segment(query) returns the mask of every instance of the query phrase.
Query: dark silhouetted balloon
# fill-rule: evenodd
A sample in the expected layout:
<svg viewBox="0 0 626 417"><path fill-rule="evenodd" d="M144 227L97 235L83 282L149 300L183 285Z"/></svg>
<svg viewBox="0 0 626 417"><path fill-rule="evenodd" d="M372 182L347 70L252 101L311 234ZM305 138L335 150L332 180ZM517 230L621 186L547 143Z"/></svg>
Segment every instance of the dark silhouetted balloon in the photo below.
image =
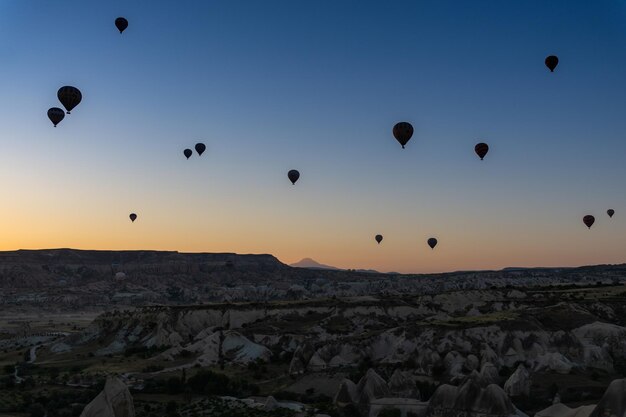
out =
<svg viewBox="0 0 626 417"><path fill-rule="evenodd" d="M427 242L431 249L434 249L438 242L436 238L429 238Z"/></svg>
<svg viewBox="0 0 626 417"><path fill-rule="evenodd" d="M475 145L475 150L476 154L480 157L481 161L486 156L489 150L489 146L485 143L479 143Z"/></svg>
<svg viewBox="0 0 626 417"><path fill-rule="evenodd" d="M133 213L132 212L129 216L129 217L132 223L133 222L137 219L137 214Z"/></svg>
<svg viewBox="0 0 626 417"><path fill-rule="evenodd" d="M183 152L186 158L189 159L192 155L193 153L191 149L185 149Z"/></svg>
<svg viewBox="0 0 626 417"><path fill-rule="evenodd" d="M123 17L118 17L115 21L115 25L121 34L128 26L128 20Z"/></svg>
<svg viewBox="0 0 626 417"><path fill-rule="evenodd" d="M71 86L63 86L58 90L57 95L59 100L65 108L67 110L67 114L70 114L71 110L75 108L82 100L82 95L80 91L76 88Z"/></svg>
<svg viewBox="0 0 626 417"><path fill-rule="evenodd" d="M290 170L288 173L288 177L292 184L295 184L298 180L300 176L300 175L299 171L295 170Z"/></svg>
<svg viewBox="0 0 626 417"><path fill-rule="evenodd" d="M411 138L414 132L413 126L407 122L398 122L393 128L393 134L395 138L402 146L403 149L405 146Z"/></svg>
<svg viewBox="0 0 626 417"><path fill-rule="evenodd" d="M610 210L607 210L607 213L610 218L612 218L615 213L616 212L612 209L608 209Z"/></svg>
<svg viewBox="0 0 626 417"><path fill-rule="evenodd" d="M47 113L48 117L55 127L63 120L65 116L65 112L62 109L55 107L51 108L47 111Z"/></svg>
<svg viewBox="0 0 626 417"><path fill-rule="evenodd" d="M557 66L559 62L559 60L557 56L551 55L545 59L545 65L549 68L551 72L554 72L554 70Z"/></svg>
<svg viewBox="0 0 626 417"><path fill-rule="evenodd" d="M202 143L198 143L195 145L195 149L198 154L199 155L201 156L205 151L206 149L206 145Z"/></svg>
<svg viewBox="0 0 626 417"><path fill-rule="evenodd" d="M593 225L595 221L595 217L591 215L587 215L583 217L583 221L586 226L590 229L592 225Z"/></svg>
<svg viewBox="0 0 626 417"><path fill-rule="evenodd" d="M375 236L375 240L376 240L379 245L383 239L383 236L379 234Z"/></svg>

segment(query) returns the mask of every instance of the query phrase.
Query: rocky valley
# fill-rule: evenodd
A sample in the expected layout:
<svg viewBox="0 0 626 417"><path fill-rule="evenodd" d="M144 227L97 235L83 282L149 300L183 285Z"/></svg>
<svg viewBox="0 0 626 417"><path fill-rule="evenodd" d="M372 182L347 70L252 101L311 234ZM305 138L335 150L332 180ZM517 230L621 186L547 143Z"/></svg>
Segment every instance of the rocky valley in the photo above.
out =
<svg viewBox="0 0 626 417"><path fill-rule="evenodd" d="M36 403L51 416L79 415L152 416L248 415L415 416L582 416L601 413L624 414L626 358L626 294L624 266L601 266L566 269L517 269L425 275L406 275L291 268L268 255L194 254L147 252L91 252L60 250L1 254L2 339L4 374L0 388L0 412L29 414Z"/></svg>

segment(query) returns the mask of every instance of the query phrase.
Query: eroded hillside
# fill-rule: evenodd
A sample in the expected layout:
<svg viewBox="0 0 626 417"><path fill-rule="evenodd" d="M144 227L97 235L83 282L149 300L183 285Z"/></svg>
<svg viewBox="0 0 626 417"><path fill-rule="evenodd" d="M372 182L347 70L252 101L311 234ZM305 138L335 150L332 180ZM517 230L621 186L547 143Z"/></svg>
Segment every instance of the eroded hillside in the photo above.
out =
<svg viewBox="0 0 626 417"><path fill-rule="evenodd" d="M55 250L0 252L0 302L4 310L26 311L30 308L75 312L84 310L101 311L116 307L162 304L176 305L193 303L292 300L363 296L400 296L404 294L437 294L445 291L572 284L589 285L598 282L609 284L619 282L626 278L626 266L599 266L579 268L509 269L498 271L461 272L441 274L417 275L384 274L354 271L339 271L293 268L283 264L271 255L252 255L163 252L153 251L83 251L68 249Z"/></svg>

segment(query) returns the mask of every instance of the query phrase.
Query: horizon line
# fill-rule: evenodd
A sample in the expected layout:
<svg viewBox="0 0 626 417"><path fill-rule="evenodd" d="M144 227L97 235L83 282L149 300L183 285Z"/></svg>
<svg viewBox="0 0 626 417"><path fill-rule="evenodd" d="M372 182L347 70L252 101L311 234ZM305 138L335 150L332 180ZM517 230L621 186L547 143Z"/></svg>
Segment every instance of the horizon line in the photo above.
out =
<svg viewBox="0 0 626 417"><path fill-rule="evenodd" d="M355 272L371 270L373 274L377 273L383 275L433 275L444 274L467 273L494 272L512 272L516 270L566 269L577 269L591 267L602 267L626 265L626 261L621 263L607 264L586 264L570 266L533 266L523 267L509 266L498 269L456 270L450 271L428 272L414 272L404 273L391 271L385 272L362 268L341 268L330 265L325 265L336 269L308 267L295 267L280 260L277 256L270 253L248 253L226 252L191 252L175 250L143 249L84 249L65 247L58 247L56 248L42 248L30 249L22 248L11 250L0 250L0 255L8 253L21 252L67 251L86 252L145 252L168 253L199 255L225 255L248 256L269 256L274 258L282 264L291 268L312 269L341 272ZM317 263L320 263L314 259L309 257L305 257L300 260L309 259Z"/></svg>

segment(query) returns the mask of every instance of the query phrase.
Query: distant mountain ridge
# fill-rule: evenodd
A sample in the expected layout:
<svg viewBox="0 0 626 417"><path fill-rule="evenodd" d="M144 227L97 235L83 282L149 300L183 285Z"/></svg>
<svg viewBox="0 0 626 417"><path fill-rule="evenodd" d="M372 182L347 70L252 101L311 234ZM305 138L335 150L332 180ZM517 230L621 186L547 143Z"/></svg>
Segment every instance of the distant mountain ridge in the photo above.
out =
<svg viewBox="0 0 626 417"><path fill-rule="evenodd" d="M14 251L0 251L0 262L5 263L18 262L22 263L31 262L41 262L51 264L61 262L68 263L77 262L95 264L138 263L148 263L163 262L167 263L178 262L200 262L217 263L238 262L248 265L270 265L276 267L287 267L273 255L267 254L208 253L204 252L190 253L174 251L146 250L88 250L65 248L56 248L54 249L21 249Z"/></svg>
<svg viewBox="0 0 626 417"><path fill-rule="evenodd" d="M304 258L299 261L295 263L290 264L289 266L297 268L318 269L326 270L343 271L350 271L370 273L375 273L377 274L382 273L376 270L370 269L344 269L320 263L311 258ZM390 274L395 274L394 272Z"/></svg>
<svg viewBox="0 0 626 417"><path fill-rule="evenodd" d="M304 258L299 261L295 263L289 265L289 266L299 268L319 269L334 270L340 270L340 268L328 265L322 264L310 258Z"/></svg>

